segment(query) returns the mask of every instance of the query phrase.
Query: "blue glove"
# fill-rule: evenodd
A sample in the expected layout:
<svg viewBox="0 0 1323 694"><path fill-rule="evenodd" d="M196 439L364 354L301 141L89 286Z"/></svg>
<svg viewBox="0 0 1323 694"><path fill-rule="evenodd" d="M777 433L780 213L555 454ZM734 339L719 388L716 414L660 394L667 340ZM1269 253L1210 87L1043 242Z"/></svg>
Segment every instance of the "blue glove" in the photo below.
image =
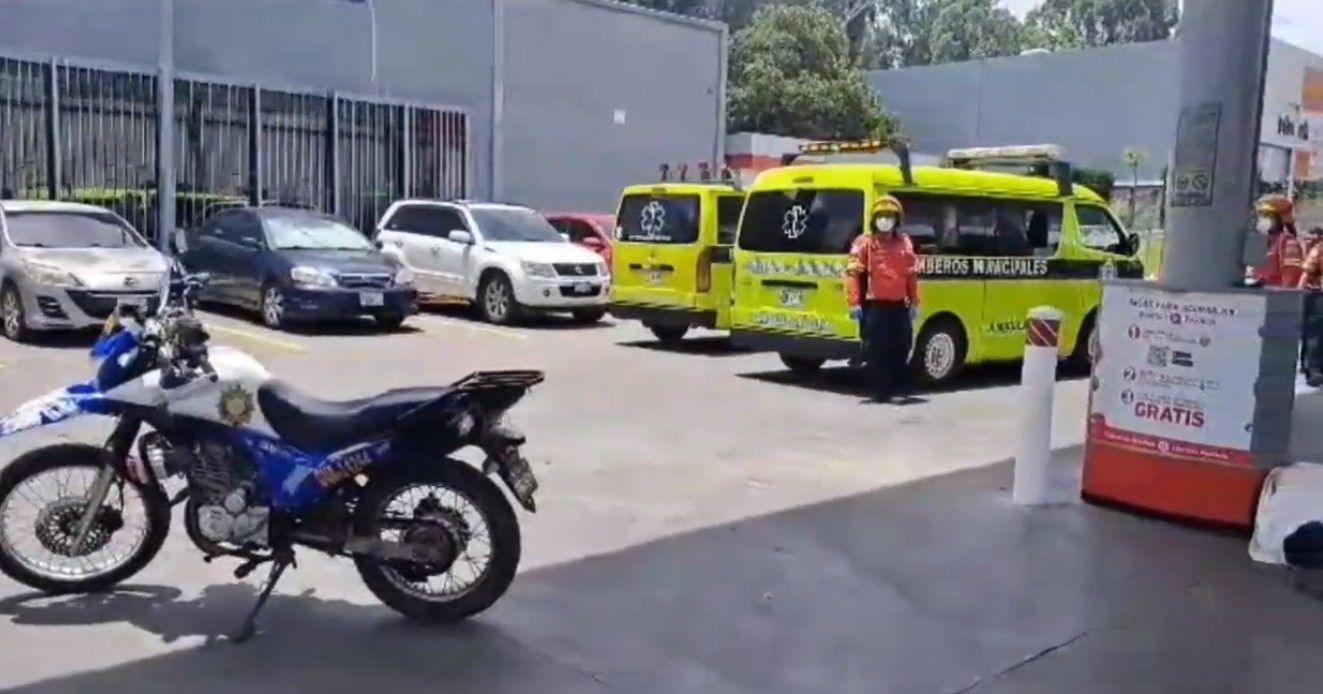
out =
<svg viewBox="0 0 1323 694"><path fill-rule="evenodd" d="M916 306L912 306L908 308L909 318L912 324L914 322L917 320L918 310Z"/></svg>
<svg viewBox="0 0 1323 694"><path fill-rule="evenodd" d="M862 317L862 311L861 307L855 306L850 308L849 313L851 320L857 323L861 321Z"/></svg>

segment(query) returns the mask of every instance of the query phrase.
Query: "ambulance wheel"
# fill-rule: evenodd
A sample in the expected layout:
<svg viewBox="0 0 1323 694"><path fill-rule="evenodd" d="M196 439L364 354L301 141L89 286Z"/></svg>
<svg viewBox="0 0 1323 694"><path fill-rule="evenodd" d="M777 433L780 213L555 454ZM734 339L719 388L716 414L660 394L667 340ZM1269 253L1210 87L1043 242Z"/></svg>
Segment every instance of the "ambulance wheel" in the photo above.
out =
<svg viewBox="0 0 1323 694"><path fill-rule="evenodd" d="M916 341L911 359L911 367L917 380L924 385L940 385L950 382L964 366L967 352L967 341L964 330L958 321L948 317L937 317L925 324Z"/></svg>
<svg viewBox="0 0 1323 694"><path fill-rule="evenodd" d="M1100 340L1096 327L1095 314L1090 314L1084 320L1074 348L1069 358L1068 366L1073 370L1086 374L1090 372L1099 350Z"/></svg>
<svg viewBox="0 0 1323 694"><path fill-rule="evenodd" d="M803 376L811 375L817 373L825 363L824 359L791 355L782 353L778 355L783 363L792 373Z"/></svg>
<svg viewBox="0 0 1323 694"><path fill-rule="evenodd" d="M660 325L650 324L646 326L659 341L668 345L673 345L680 342L684 337L688 330L688 326L680 325Z"/></svg>

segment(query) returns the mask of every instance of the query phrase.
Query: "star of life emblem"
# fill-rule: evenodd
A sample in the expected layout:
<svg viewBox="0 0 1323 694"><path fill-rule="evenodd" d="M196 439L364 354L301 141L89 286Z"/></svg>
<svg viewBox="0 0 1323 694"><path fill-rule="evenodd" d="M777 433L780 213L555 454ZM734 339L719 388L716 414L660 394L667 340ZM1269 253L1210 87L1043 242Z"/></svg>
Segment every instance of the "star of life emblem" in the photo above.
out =
<svg viewBox="0 0 1323 694"><path fill-rule="evenodd" d="M659 202L654 200L645 205L640 214L640 228L646 235L653 236L659 234L663 229L665 225L666 212L664 206Z"/></svg>
<svg viewBox="0 0 1323 694"><path fill-rule="evenodd" d="M781 228L784 235L790 239L797 239L807 231L808 213L806 209L799 205L794 205L785 212Z"/></svg>

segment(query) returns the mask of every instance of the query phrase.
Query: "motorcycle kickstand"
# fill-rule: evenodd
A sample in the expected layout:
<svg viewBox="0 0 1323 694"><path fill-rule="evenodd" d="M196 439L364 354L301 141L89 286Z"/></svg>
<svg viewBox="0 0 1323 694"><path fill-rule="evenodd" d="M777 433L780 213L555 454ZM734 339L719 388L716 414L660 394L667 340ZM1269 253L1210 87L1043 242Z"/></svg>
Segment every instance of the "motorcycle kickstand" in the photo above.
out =
<svg viewBox="0 0 1323 694"><path fill-rule="evenodd" d="M287 568L295 563L292 550L286 549L277 551L276 555L272 560L272 566L267 579L256 601L238 630L230 638L231 643L238 644L246 642L257 633L257 616L265 605L279 580Z"/></svg>

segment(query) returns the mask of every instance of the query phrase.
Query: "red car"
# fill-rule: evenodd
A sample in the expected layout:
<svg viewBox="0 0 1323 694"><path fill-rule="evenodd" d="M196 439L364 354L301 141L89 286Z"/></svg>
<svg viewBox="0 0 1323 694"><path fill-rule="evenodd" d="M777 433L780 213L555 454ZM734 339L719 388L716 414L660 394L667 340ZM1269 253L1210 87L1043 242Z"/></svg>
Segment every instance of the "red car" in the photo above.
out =
<svg viewBox="0 0 1323 694"><path fill-rule="evenodd" d="M601 254L610 268L612 260L612 242L615 219L613 215L596 213L544 213L544 217L559 232L566 235L570 241Z"/></svg>

